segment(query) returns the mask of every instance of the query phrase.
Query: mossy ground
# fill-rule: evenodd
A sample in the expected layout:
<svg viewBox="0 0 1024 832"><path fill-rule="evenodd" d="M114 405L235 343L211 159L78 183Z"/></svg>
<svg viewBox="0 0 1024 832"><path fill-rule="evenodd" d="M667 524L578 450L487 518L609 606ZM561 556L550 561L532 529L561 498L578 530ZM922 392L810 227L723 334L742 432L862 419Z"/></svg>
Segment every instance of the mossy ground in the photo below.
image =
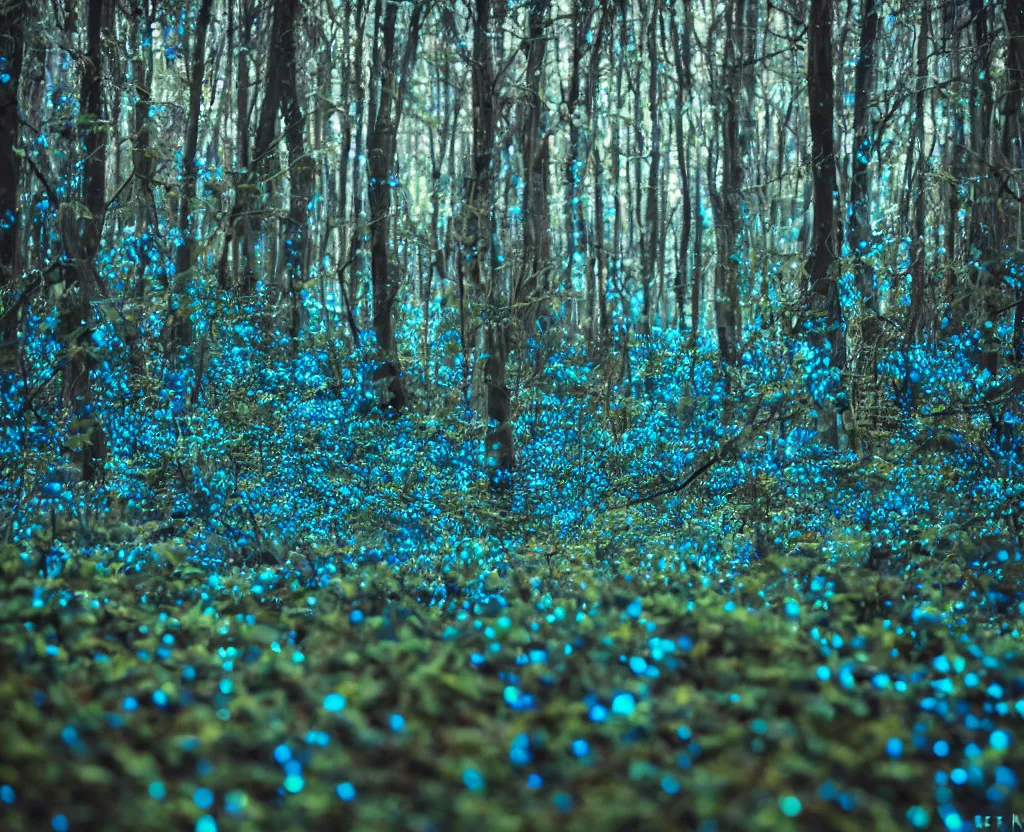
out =
<svg viewBox="0 0 1024 832"><path fill-rule="evenodd" d="M588 536L541 553L528 548L493 559L483 540L444 575L453 603L429 605L419 595L425 560L394 565L341 558L333 576L312 590L290 568L229 568L210 576L181 556L189 541L146 526L120 532L153 555L146 570L124 570L98 556L70 558L61 577L43 581L33 556L14 545L0 547L0 784L0 826L13 832L42 829L173 830L507 829L894 830L942 827L944 816L1012 812L1023 757L1024 671L1014 605L993 606L993 582L1008 580L998 556L906 556L882 572L855 556L822 558L809 540L799 552L740 562L689 563L670 548L610 552Z"/></svg>

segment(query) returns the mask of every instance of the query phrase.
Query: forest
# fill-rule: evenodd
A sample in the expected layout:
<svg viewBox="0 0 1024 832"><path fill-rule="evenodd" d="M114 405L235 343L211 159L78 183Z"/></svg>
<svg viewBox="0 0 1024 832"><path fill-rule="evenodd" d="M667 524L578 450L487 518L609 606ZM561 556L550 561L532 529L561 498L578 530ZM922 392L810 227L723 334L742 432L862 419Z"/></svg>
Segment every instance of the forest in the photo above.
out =
<svg viewBox="0 0 1024 832"><path fill-rule="evenodd" d="M0 0L0 828L11 831L634 830L877 832L1021 828L1024 742L1024 0Z"/></svg>

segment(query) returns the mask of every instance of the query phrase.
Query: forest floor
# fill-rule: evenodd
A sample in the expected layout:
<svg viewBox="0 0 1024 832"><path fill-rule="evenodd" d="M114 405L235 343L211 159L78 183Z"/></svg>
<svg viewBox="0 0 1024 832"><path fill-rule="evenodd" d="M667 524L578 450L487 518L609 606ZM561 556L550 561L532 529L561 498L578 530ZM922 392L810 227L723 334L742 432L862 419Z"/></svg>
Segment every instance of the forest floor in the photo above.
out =
<svg viewBox="0 0 1024 832"><path fill-rule="evenodd" d="M1023 760L1024 665L1015 606L995 604L988 588L1007 553L972 562L923 554L885 572L850 559L823 558L809 539L788 554L754 560L686 561L674 549L607 552L586 536L551 551L492 554L485 540L448 560L445 581L457 604L429 605L412 590L424 565L348 561L314 589L271 568L203 570L184 557L189 541L153 523L122 529L102 546L151 553L145 570L124 570L93 555L69 559L61 576L42 581L34 560L16 545L0 546L0 802L0 826L11 832L47 829L159 830L519 829L872 830L974 828L974 814L1010 816Z"/></svg>

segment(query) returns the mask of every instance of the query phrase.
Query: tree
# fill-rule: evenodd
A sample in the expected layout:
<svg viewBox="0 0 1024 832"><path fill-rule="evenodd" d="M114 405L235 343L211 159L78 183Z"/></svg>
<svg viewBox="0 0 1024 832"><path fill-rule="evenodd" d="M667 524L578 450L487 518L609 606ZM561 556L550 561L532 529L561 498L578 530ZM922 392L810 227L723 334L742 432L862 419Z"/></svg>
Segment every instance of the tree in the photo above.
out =
<svg viewBox="0 0 1024 832"><path fill-rule="evenodd" d="M94 396L91 375L94 365L91 349L95 324L92 302L102 292L95 261L100 244L106 210L105 186L106 176L106 141L102 126L102 39L106 0L87 0L86 50L80 69L80 125L83 133L82 204L63 204L66 230L62 238L69 257L64 279L66 302L61 324L65 352L64 399L71 418L68 441L72 458L76 463L83 481L90 482L98 477L105 453L105 437L94 407Z"/></svg>
<svg viewBox="0 0 1024 832"><path fill-rule="evenodd" d="M740 149L739 116L741 85L741 57L736 44L744 19L745 0L728 0L725 10L726 19L725 42L720 75L715 84L714 100L718 130L718 149L721 159L722 172L720 188L712 159L709 153L707 182L715 219L716 262L715 271L715 320L721 357L725 365L735 365L742 328L739 289L739 239L742 226L739 201L743 178L743 162Z"/></svg>
<svg viewBox="0 0 1024 832"><path fill-rule="evenodd" d="M848 237L850 247L856 260L856 283L866 306L872 308L874 304L873 274L865 259L871 239L870 191L873 133L870 110L875 78L875 46L878 28L878 15L875 0L862 0L859 45L855 70L854 95L852 174L850 180Z"/></svg>
<svg viewBox="0 0 1024 832"><path fill-rule="evenodd" d="M810 0L807 57L807 74L813 192L813 232L811 253L807 264L810 286L813 298L812 309L816 314L812 326L827 332L827 341L815 341L819 349L827 345L831 365L841 372L845 362L845 340L837 280L833 268L836 259L837 239L834 211L834 196L837 187L834 127L834 85L832 51L832 0ZM826 435L836 442L835 412L828 402L818 401L825 413Z"/></svg>
<svg viewBox="0 0 1024 832"><path fill-rule="evenodd" d="M373 325L382 360L377 375L387 383L389 395L385 406L396 413L407 406L408 396L401 372L394 335L393 307L399 288L399 282L389 264L390 215L392 190L398 185L398 173L395 167L397 135L401 119L403 97L417 52L421 27L426 9L425 3L417 3L412 11L404 52L400 55L396 47L396 28L399 3L389 1L381 17L381 3L378 1L375 25L379 31L381 51L380 88L375 109L371 109L367 145L369 184L371 267L373 299Z"/></svg>
<svg viewBox="0 0 1024 832"><path fill-rule="evenodd" d="M192 280L194 219L197 188L197 172L196 157L198 150L199 122L203 96L203 84L206 60L206 40L210 22L212 0L201 0L197 21L189 89L187 122L182 159L182 182L179 203L178 224L181 240L176 249L174 286L171 298L172 307L168 315L169 347L177 355L191 350L193 337L191 315L192 307L187 284Z"/></svg>
<svg viewBox="0 0 1024 832"><path fill-rule="evenodd" d="M0 7L0 72L6 80L0 87L0 289L10 285L16 276L16 259L18 232L20 160L18 144L19 124L18 102L25 36L23 25L27 11L26 4L21 0L12 0ZM0 341L6 340L5 333L0 330Z"/></svg>

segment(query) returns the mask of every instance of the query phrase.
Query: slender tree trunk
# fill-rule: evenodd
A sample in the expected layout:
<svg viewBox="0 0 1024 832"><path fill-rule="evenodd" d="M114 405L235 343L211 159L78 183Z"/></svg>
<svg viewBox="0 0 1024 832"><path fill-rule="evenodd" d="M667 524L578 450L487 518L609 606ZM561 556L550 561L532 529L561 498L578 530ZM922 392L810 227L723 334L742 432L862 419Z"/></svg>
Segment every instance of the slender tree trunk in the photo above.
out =
<svg viewBox="0 0 1024 832"><path fill-rule="evenodd" d="M280 71L280 107L284 122L284 137L289 159L289 205L283 242L287 292L289 299L289 335L292 352L297 351L299 334L303 321L301 295L309 259L308 206L313 194L315 179L315 165L312 158L306 154L305 141L306 120L301 108L296 76L296 64L297 60L295 32L299 13L299 0L281 0L275 4L275 18L280 17L277 42L270 55Z"/></svg>
<svg viewBox="0 0 1024 832"><path fill-rule="evenodd" d="M393 306L401 282L389 270L389 232L392 188L397 185L396 156L396 141L401 113L402 89L399 84L399 74L407 75L415 58L425 6L421 3L413 9L404 57L400 64L395 42L398 4L389 3L377 23L381 40L379 62L380 86L376 109L372 112L367 147L369 186L372 290L373 294L373 323L381 358L376 378L386 381L389 393L386 405L393 412L403 410L409 401L400 368L393 328Z"/></svg>
<svg viewBox="0 0 1024 832"><path fill-rule="evenodd" d="M718 189L713 169L708 171L708 188L715 216L716 244L715 289L715 319L721 356L725 365L734 365L738 357L738 347L742 329L739 290L739 269L741 221L739 203L743 174L739 129L739 110L742 80L741 61L737 48L738 30L744 19L745 0L732 0L726 10L725 48L721 76L721 89L717 96L716 116L720 126L721 135L722 187Z"/></svg>
<svg viewBox="0 0 1024 832"><path fill-rule="evenodd" d="M82 63L80 89L80 122L83 126L85 156L82 179L83 200L86 210L84 218L72 232L64 234L64 242L72 264L65 272L65 290L68 296L62 327L66 348L70 354L64 380L65 401L72 419L68 440L73 460L80 470L82 481L91 482L99 475L105 452L105 440L102 427L97 420L93 402L94 398L90 375L94 362L90 348L92 332L95 328L91 303L100 291L95 264L105 215L106 136L102 129L102 25L104 18L104 0L89 0L87 6L86 52Z"/></svg>
<svg viewBox="0 0 1024 832"><path fill-rule="evenodd" d="M565 158L565 197L566 201L565 230L567 252L565 280L567 290L574 295L579 276L583 270L584 248L582 244L581 194L586 155L586 144L585 131L581 130L582 121L577 112L581 91L581 75L583 67L583 54L593 9L591 0L573 0L572 27L572 53L570 61L568 85L564 100L569 124L568 152ZM572 316L575 321L577 301L572 300Z"/></svg>
<svg viewBox="0 0 1024 832"><path fill-rule="evenodd" d="M874 284L873 271L865 259L871 240L870 190L873 128L870 112L874 83L875 48L878 26L878 14L875 0L861 0L861 21L857 63L854 74L854 103L852 171L850 182L849 244L856 262L855 271L856 285L868 309L874 309Z"/></svg>
<svg viewBox="0 0 1024 832"><path fill-rule="evenodd" d="M703 212L701 196L701 168L699 162L699 153L694 152L698 157L694 164L695 174L694 201L694 209L693 214L695 227L693 245L693 273L691 291L691 324L690 347L696 347L702 321L703 297Z"/></svg>
<svg viewBox="0 0 1024 832"><path fill-rule="evenodd" d="M352 167L352 228L350 245L349 302L354 318L359 318L359 304L360 284L363 278L363 252L366 230L363 219L365 191L361 179L361 163L364 147L364 126L366 119L365 101L366 91L364 80L364 48L367 12L367 0L356 0L356 39L352 71L355 82L352 100L355 109L354 118L354 149Z"/></svg>
<svg viewBox="0 0 1024 832"><path fill-rule="evenodd" d="M971 261L974 265L974 292L965 293L965 307L975 298L979 299L974 307L981 315L983 322L991 321L1002 295L999 289L1005 268L1002 249L1005 241L1000 227L998 203L999 177L992 168L991 125L994 102L994 90L991 78L992 37L992 8L982 0L971 0L970 5L974 39L974 58L970 98L971 153L974 188L969 217L969 245L973 254ZM982 342L979 358L979 368L994 376L998 373L1000 348L994 326L981 326Z"/></svg>
<svg viewBox="0 0 1024 832"><path fill-rule="evenodd" d="M807 72L813 194L813 230L811 254L807 266L812 295L812 308L817 314L813 323L815 334L812 339L820 354L827 345L831 365L842 371L845 364L845 343L839 299L838 283L834 274L837 240L834 212L834 194L836 190L836 164L834 130L834 87L832 53L832 0L811 0L808 33L808 53ZM831 390L818 403L824 417L821 421L826 439L834 444L838 442L835 407L829 397L839 391ZM822 328L827 334L826 338L821 337Z"/></svg>
<svg viewBox="0 0 1024 832"><path fill-rule="evenodd" d="M524 275L515 298L516 304L528 304L521 319L527 338L533 337L537 318L540 311L538 305L539 277L550 265L552 244L551 239L549 198L550 184L550 154L543 107L544 63L546 46L545 25L550 9L550 0L532 0L528 20L528 43L526 77L527 91L521 114L522 134L520 138L524 175L523 206L524 224L523 231Z"/></svg>
<svg viewBox="0 0 1024 832"><path fill-rule="evenodd" d="M644 281L645 303L643 327L645 334L651 334L651 305L649 297L654 280L662 240L659 211L659 184L661 157L661 126L659 116L659 97L657 81L659 74L657 70L659 52L657 34L658 30L659 2L654 0L647 31L648 60L650 65L648 96L648 109L651 121L650 154L646 208L644 219L647 236L647 256L644 265ZM665 272L658 269L658 273L662 278Z"/></svg>
<svg viewBox="0 0 1024 832"><path fill-rule="evenodd" d="M1009 38L1006 61L1006 91L1003 110L1002 154L1004 166L1009 170L1015 170L1024 166L1022 150L1024 139L1022 132L1021 103L1024 96L1024 2L1020 0L1005 0L1004 13L1007 23ZM1024 364L1024 287L1020 275L1022 242L1020 238L1020 218L1015 223L1006 222L1007 230L1012 226L1014 231L1008 234L1008 240L1012 242L1018 273L1015 294L1014 321L1012 341L1014 359L1019 366ZM1016 214L1021 206L1005 199L1007 213Z"/></svg>
<svg viewBox="0 0 1024 832"><path fill-rule="evenodd" d="M602 9L596 40L592 47L591 60L588 81L588 109L590 125L590 153L594 166L594 203L593 226L594 247L593 278L596 308L590 316L589 331L591 338L596 337L603 344L608 328L607 289L608 269L604 214L605 198L603 188L604 167L601 152L598 93L602 48L607 30L613 22L611 10Z"/></svg>
<svg viewBox="0 0 1024 832"><path fill-rule="evenodd" d="M182 181L178 209L178 223L181 239L176 250L174 279L171 296L171 309L168 316L169 336L169 349L176 360L184 360L184 355L192 348L193 334L191 315L192 308L188 284L194 277L192 273L193 263L192 238L195 233L197 178L196 156L198 149L199 122L202 100L202 88L205 66L206 39L211 16L212 0L202 0L197 19L194 44L195 56L191 68L187 124L182 159Z"/></svg>
<svg viewBox="0 0 1024 832"><path fill-rule="evenodd" d="M247 214L255 209L250 194L253 173L250 151L251 134L250 113L250 82L249 57L254 16L252 0L241 0L242 4L239 31L239 46L237 62L236 119L236 143L237 163L242 172L236 184L236 193L232 213L230 230L236 243L236 256L234 260L236 272L234 281L241 295L250 296L255 289L256 257L252 232L253 224Z"/></svg>
<svg viewBox="0 0 1024 832"><path fill-rule="evenodd" d="M16 259L19 223L18 197L21 167L18 153L19 121L18 104L25 35L23 25L29 10L24 0L11 0L0 7L0 54L3 58L0 69L9 79L0 86L0 291L11 284L16 276ZM0 331L0 343L7 340L6 332Z"/></svg>
<svg viewBox="0 0 1024 832"><path fill-rule="evenodd" d="M493 158L498 108L492 40L494 24L491 0L476 0L473 39L472 94L472 125L473 129L471 177L467 179L464 204L467 215L463 234L465 246L465 291L479 309L482 300L487 311L483 322L486 357L484 371L486 390L488 426L485 438L485 464L492 489L499 491L510 488L515 462L509 392L506 382L507 345L504 328L498 319L500 286L497 277L493 273L485 286L483 265L491 261L491 218L494 183ZM474 310L474 322L479 317Z"/></svg>
<svg viewBox="0 0 1024 832"><path fill-rule="evenodd" d="M916 144L917 160L915 182L914 229L912 244L911 293L906 332L906 342L908 346L915 344L920 338L924 314L926 252L925 239L926 202L925 197L927 151L925 147L925 99L928 77L929 26L931 12L928 0L924 0L917 42L917 89L915 101L914 143Z"/></svg>
<svg viewBox="0 0 1024 832"><path fill-rule="evenodd" d="M681 229L678 249L674 289L678 328L682 331L686 326L685 303L685 294L688 281L687 262L692 225L692 210L689 180L689 148L684 130L683 103L688 97L691 87L689 30L680 33L674 3L669 6L676 81L676 104L674 112L674 121L677 159L680 167L681 189Z"/></svg>

